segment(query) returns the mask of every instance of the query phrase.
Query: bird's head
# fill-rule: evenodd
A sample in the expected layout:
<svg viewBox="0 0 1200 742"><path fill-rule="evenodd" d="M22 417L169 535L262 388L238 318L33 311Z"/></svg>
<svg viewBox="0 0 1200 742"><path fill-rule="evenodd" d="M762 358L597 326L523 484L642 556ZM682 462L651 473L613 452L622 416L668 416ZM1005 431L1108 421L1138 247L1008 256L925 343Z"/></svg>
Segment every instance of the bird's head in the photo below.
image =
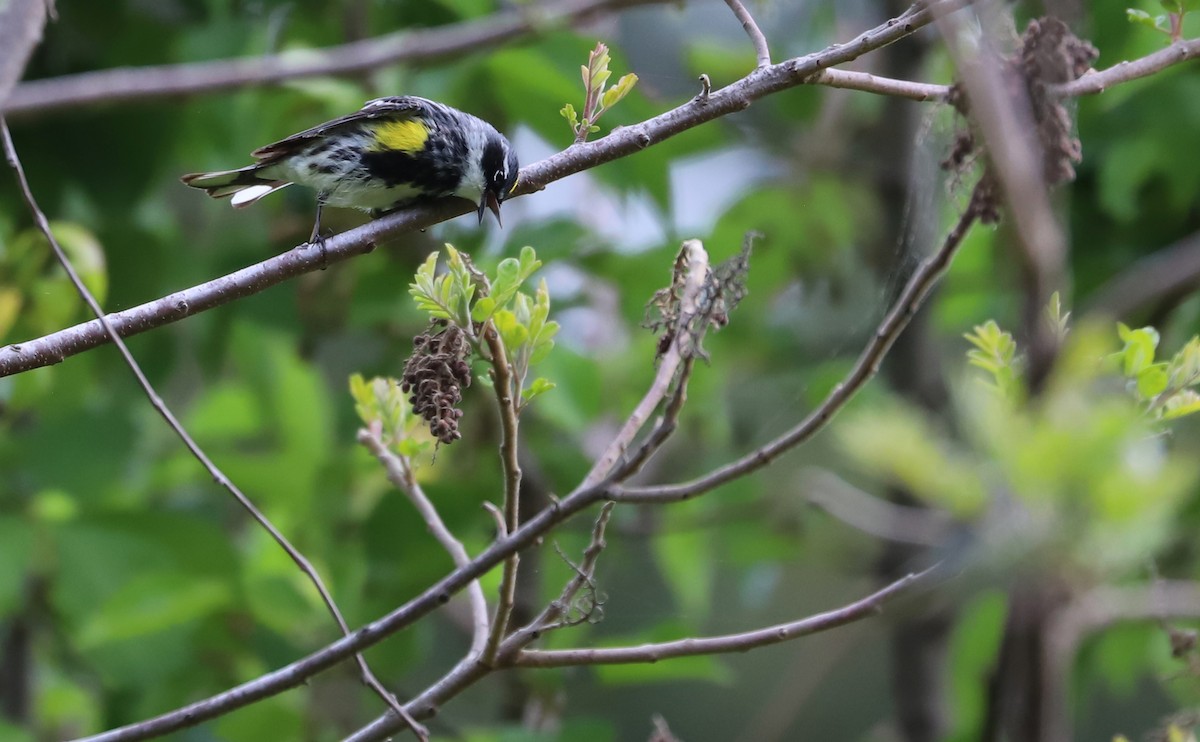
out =
<svg viewBox="0 0 1200 742"><path fill-rule="evenodd" d="M502 227L500 216L500 204L510 195L516 184L520 168L518 159L514 149L504 136L497 132L489 137L484 149L481 163L484 177L484 187L477 213L481 223L486 210L491 210Z"/></svg>

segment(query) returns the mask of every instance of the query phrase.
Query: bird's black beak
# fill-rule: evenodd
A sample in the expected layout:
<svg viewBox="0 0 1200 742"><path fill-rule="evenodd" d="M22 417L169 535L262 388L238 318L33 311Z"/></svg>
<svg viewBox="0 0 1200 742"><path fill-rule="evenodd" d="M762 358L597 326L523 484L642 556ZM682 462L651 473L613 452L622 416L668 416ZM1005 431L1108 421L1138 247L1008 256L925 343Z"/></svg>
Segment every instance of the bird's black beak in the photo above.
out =
<svg viewBox="0 0 1200 742"><path fill-rule="evenodd" d="M489 190L485 192L478 206L477 213L480 224L484 218L485 210L490 210L495 216L499 225L502 227L502 223L500 213L500 202L495 193Z"/></svg>

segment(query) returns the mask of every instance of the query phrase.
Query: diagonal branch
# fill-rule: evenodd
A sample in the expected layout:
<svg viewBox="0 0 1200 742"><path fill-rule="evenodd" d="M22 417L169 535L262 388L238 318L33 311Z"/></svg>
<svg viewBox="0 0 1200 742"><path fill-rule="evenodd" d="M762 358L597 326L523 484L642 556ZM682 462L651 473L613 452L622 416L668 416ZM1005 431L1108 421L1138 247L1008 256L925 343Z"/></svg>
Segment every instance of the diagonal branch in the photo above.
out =
<svg viewBox="0 0 1200 742"><path fill-rule="evenodd" d="M121 338L109 322L98 302L85 285L51 231L47 218L36 203L13 143L6 121L0 116L0 134L6 159L15 172L22 193L39 229L48 241L55 255L77 290L115 344L151 404L198 462L205 468L216 483L226 489L288 555L314 586L344 636L349 636L350 629L335 601L314 567L232 481L220 470L197 444L156 392ZM398 712L422 741L428 738L427 730L406 714L394 696L387 691L374 675L360 653L354 654L365 684L374 690L394 711Z"/></svg>
<svg viewBox="0 0 1200 742"><path fill-rule="evenodd" d="M513 659L515 666L540 668L608 664L654 663L661 660L681 657L739 652L780 643L835 628L878 614L883 603L927 580L939 564L919 573L911 573L868 596L838 609L795 621L740 633L709 637L693 638L638 646L591 649L542 650L525 650Z"/></svg>
<svg viewBox="0 0 1200 742"><path fill-rule="evenodd" d="M115 102L185 95L280 82L305 77L351 74L397 63L423 63L467 54L555 27L578 22L622 8L665 1L661 0L559 0L549 3L498 12L488 17L412 32L400 32L319 50L292 51L255 57L184 64L113 69L27 82L18 86L2 109L11 117ZM44 5L44 0L21 0L26 4Z"/></svg>
<svg viewBox="0 0 1200 742"><path fill-rule="evenodd" d="M746 108L758 99L806 83L812 75L827 67L842 64L912 34L932 21L934 9L944 13L964 5L969 0L939 0L910 8L907 12L849 41L815 53L756 70L735 83L641 123L620 129L601 139L577 145L522 170L515 194L529 194L568 176L635 153L689 129ZM230 274L109 316L113 325L124 338L261 291L290 278L369 252L377 243L404 232L421 229L473 210L465 200L451 199L444 202L405 209L326 239L322 250L301 247ZM37 339L0 348L0 377L52 364L108 341L102 326L94 320Z"/></svg>
<svg viewBox="0 0 1200 742"><path fill-rule="evenodd" d="M765 67L771 64L769 48L766 38L750 13L740 0L724 0L741 24L751 40L756 52L757 64L759 68Z"/></svg>
<svg viewBox="0 0 1200 742"><path fill-rule="evenodd" d="M675 339L661 359L651 387L639 402L613 440L598 459L583 481L582 486L588 487L605 480L612 474L634 439L671 388L672 382L676 379L677 371L694 350L691 346L693 342L687 326L697 314L697 308L709 270L709 259L699 240L687 240L682 245L679 260L683 260L687 270L680 298L679 319Z"/></svg>

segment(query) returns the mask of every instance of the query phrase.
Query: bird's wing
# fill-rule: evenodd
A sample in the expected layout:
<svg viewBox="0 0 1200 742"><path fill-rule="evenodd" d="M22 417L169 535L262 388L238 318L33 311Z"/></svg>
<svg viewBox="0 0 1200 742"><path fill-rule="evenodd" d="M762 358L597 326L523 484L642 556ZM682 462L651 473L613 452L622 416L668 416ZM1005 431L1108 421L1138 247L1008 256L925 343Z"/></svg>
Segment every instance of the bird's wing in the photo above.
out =
<svg viewBox="0 0 1200 742"><path fill-rule="evenodd" d="M301 147L323 136L334 129L359 122L383 118L406 119L421 111L429 103L423 99L412 96L397 96L377 99L368 102L358 111L326 122L255 150L250 154L258 160L271 160L294 152Z"/></svg>

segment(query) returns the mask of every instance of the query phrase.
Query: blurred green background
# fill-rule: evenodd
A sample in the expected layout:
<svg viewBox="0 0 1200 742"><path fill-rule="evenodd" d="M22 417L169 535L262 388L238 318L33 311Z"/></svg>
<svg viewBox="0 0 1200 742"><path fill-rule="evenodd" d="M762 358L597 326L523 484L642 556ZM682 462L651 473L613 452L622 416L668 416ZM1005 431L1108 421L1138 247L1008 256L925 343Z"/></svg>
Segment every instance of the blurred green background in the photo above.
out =
<svg viewBox="0 0 1200 742"><path fill-rule="evenodd" d="M664 483L697 475L761 444L800 420L847 371L906 277L950 224L962 197L935 168L956 128L946 109L847 91L801 87L505 206L505 229L467 217L392 241L374 252L128 341L156 388L212 458L318 567L353 627L383 615L450 570L450 561L370 456L358 446L348 375L398 375L423 322L406 290L426 254L449 241L487 266L529 244L538 249L563 333L539 373L559 385L526 413L522 449L531 503L569 491L652 379L655 338L638 328L646 300L665 283L680 239L702 238L715 261L735 254L748 230L759 230L746 297L727 330L706 341L713 361L697 368L679 432L641 480ZM0 741L62 739L137 721L270 671L335 639L337 631L304 578L186 452L146 402L115 350L108 346L0 382ZM392 66L349 78L311 78L258 88L18 116L9 123L36 196L107 310L127 308L261 260L305 241L311 224L312 194L295 187L239 213L179 184L180 173L242 166L250 150L389 94L422 94L482 116L508 134L527 164L568 146L572 136L558 109L583 97L577 71L598 39L612 47L614 74L638 73L636 91L602 119L600 135L687 101L701 72L725 86L753 68L753 50L724 3L700 0L629 9L576 30L546 29L535 37L420 67ZM1074 434L1105 429L1086 404L1043 446L1037 428L1007 428L968 403L980 394L962 335L989 318L1017 329L1022 298L1007 228L974 229L943 286L874 382L830 431L762 472L690 503L661 508L617 507L598 578L607 599L603 621L554 634L550 646L630 643L748 629L833 608L867 593L884 578L928 563L922 549L897 547L849 527L811 505L816 471L895 497L897 480L871 456L904 444L920 456L961 434L959 462L971 480L1045 481L1063 461L1101 476L1136 424L1118 416L1117 431L1088 448ZM431 727L443 740L645 740L658 712L682 740L901 740L894 680L910 669L896 647L895 616L919 619L921 606L901 606L884 617L747 655L493 676L447 705ZM1056 194L1072 242L1069 304L1083 307L1104 283L1151 253L1200 230L1200 75L1186 65L1078 102L1079 179ZM57 0L58 16L30 64L27 80L130 65L171 64L325 46L484 16L512 3L493 0ZM963 529L948 549L984 565L934 601L946 615L945 738L975 740L1004 615L1006 579L1023 574L1078 574L1084 548L1122 543L1130 531L1085 505L1092 479L1080 476L1034 509L1047 523L1082 518L1104 533L997 557L973 539L982 508L938 493L945 460L933 456L923 484L900 477L912 498L951 512ZM1173 659L1160 627L1127 626L1086 644L1072 679L1079 740L1139 734L1168 713L1200 702L1195 676ZM25 341L88 318L33 226L11 177L0 177L0 342ZM174 736L183 741L333 739L383 711L346 662L306 685ZM1184 474L1137 491L1148 501L1169 489L1168 505L1137 521L1138 541L1086 580L1148 580L1148 563L1175 578L1196 578L1200 503L1194 481L1196 424L1180 422L1165 454ZM420 476L452 529L475 554L492 538L493 521L479 503L499 496L494 403L476 387L467 394L463 441L442 449ZM899 2L751 2L778 61L846 40L903 9ZM377 674L404 698L441 676L469 645L458 602L366 653ZM1100 49L1099 68L1158 50L1164 38L1125 19L1126 3L1100 0L1077 12L1076 29ZM551 546L578 555L591 524L579 517L524 560L523 603L535 609L557 594L570 573ZM862 59L859 70L947 83L951 65L929 32ZM1200 301L1180 294L1122 316L1131 325L1155 323L1171 353L1200 328ZM1011 478L1004 452L969 434L973 426L1039 442L1013 455L1035 479ZM325 225L340 232L366 219L353 211L327 210Z"/></svg>

